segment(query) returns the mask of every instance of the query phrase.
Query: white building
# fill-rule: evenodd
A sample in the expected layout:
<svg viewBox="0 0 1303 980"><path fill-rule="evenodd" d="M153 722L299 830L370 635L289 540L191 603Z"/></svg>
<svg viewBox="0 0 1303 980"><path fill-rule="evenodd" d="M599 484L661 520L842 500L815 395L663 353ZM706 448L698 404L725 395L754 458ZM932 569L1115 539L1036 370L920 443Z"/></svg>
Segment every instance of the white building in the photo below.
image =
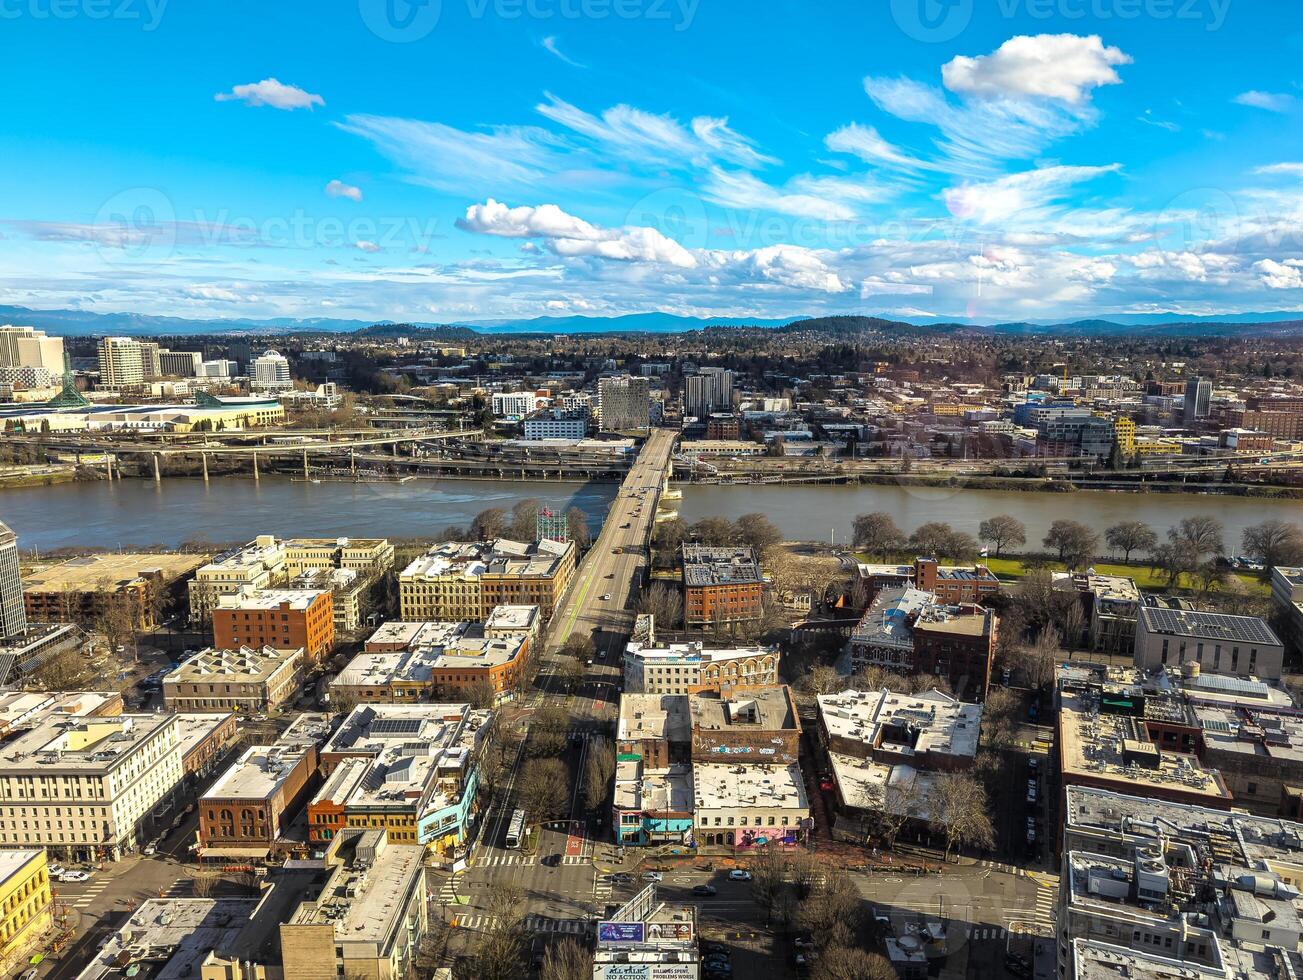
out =
<svg viewBox="0 0 1303 980"><path fill-rule="evenodd" d="M799 766L742 765L696 762L693 766L694 812L694 834L698 845L717 845L747 848L771 843L796 844L802 840L809 823L809 806Z"/></svg>
<svg viewBox="0 0 1303 980"><path fill-rule="evenodd" d="M250 373L252 389L263 391L279 391L292 389L293 385L288 359L275 350L270 350L252 360Z"/></svg>
<svg viewBox="0 0 1303 980"><path fill-rule="evenodd" d="M495 417L511 419L522 419L534 412L545 400L533 392L496 392L492 394L491 405L492 412Z"/></svg>
<svg viewBox="0 0 1303 980"><path fill-rule="evenodd" d="M98 354L100 377L99 382L100 388L115 388L138 385L159 376L159 347L157 343L122 337L103 337L99 343Z"/></svg>
<svg viewBox="0 0 1303 980"><path fill-rule="evenodd" d="M81 859L117 859L140 844L142 827L155 808L169 799L184 778L177 716L170 713L77 718L49 716L8 739L0 750L0 847L46 847L55 853Z"/></svg>
<svg viewBox="0 0 1303 980"><path fill-rule="evenodd" d="M199 376L206 378L217 378L226 379L238 374L238 363L232 360L218 359L202 361L200 367Z"/></svg>
<svg viewBox="0 0 1303 980"><path fill-rule="evenodd" d="M705 649L700 642L674 643L663 646L649 646L634 642L627 645L624 660L625 692L632 694L687 694L702 690L725 692L734 687L779 684L779 650L759 646L711 650Z"/></svg>
<svg viewBox="0 0 1303 980"><path fill-rule="evenodd" d="M193 624L206 621L222 596L236 594L246 587L259 590L268 589L284 583L288 576L286 544L272 535L259 535L250 544L218 556L198 569L188 586L190 619Z"/></svg>

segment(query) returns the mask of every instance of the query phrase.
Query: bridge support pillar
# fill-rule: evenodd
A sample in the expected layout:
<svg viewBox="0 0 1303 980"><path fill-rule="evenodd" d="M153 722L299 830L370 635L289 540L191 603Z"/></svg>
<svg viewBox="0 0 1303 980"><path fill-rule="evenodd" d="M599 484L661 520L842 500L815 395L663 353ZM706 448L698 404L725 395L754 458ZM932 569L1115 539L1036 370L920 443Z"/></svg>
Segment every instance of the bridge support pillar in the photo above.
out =
<svg viewBox="0 0 1303 980"><path fill-rule="evenodd" d="M303 452L303 474L305 479L309 478L309 470L308 453L306 449Z"/></svg>
<svg viewBox="0 0 1303 980"><path fill-rule="evenodd" d="M152 454L152 459L154 478L156 482L161 482L161 474L159 457L159 453Z"/></svg>
<svg viewBox="0 0 1303 980"><path fill-rule="evenodd" d="M252 455L253 465L253 476L255 481L259 481L260 477L258 463L258 456L255 450Z"/></svg>
<svg viewBox="0 0 1303 980"><path fill-rule="evenodd" d="M113 457L111 453L106 453L105 455L107 471L107 474L109 481L113 481Z"/></svg>
<svg viewBox="0 0 1303 980"><path fill-rule="evenodd" d="M209 480L208 453L201 453L202 471L203 479L206 484Z"/></svg>
<svg viewBox="0 0 1303 980"><path fill-rule="evenodd" d="M356 475L357 468L356 466L355 449L350 448L350 470L353 475Z"/></svg>

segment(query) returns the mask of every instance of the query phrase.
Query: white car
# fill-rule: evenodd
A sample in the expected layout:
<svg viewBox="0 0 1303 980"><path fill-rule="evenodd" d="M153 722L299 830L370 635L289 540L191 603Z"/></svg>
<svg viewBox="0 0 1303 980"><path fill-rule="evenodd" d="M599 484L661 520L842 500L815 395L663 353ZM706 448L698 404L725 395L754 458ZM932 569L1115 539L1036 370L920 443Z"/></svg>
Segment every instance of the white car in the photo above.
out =
<svg viewBox="0 0 1303 980"><path fill-rule="evenodd" d="M740 881L748 881L752 880L752 876L749 871L742 869L731 869L728 874L729 880Z"/></svg>
<svg viewBox="0 0 1303 980"><path fill-rule="evenodd" d="M78 883L88 881L91 877L90 872L76 870L65 871L58 876L58 880L65 883Z"/></svg>
<svg viewBox="0 0 1303 980"><path fill-rule="evenodd" d="M609 601L611 597L611 594L607 593L601 596L601 601Z"/></svg>

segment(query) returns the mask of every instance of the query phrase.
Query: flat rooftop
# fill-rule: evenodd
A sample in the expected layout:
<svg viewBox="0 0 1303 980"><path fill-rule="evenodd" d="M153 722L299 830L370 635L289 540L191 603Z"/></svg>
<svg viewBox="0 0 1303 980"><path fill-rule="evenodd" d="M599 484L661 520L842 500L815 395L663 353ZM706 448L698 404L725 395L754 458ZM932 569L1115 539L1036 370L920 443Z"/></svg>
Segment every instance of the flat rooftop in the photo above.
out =
<svg viewBox="0 0 1303 980"><path fill-rule="evenodd" d="M685 764L675 764L663 769L644 770L641 761L628 760L617 762L614 787L614 806L621 809L660 812L670 811L688 813L692 812L694 799L692 766Z"/></svg>
<svg viewBox="0 0 1303 980"><path fill-rule="evenodd" d="M321 596L331 597L330 589L255 589L237 593L218 596L217 608L224 610L272 610L279 609L283 606L296 611L306 610Z"/></svg>
<svg viewBox="0 0 1303 980"><path fill-rule="evenodd" d="M573 543L561 543L548 540L532 543L517 542L506 539L498 539L492 542L450 543L438 547L412 561L401 573L400 578L434 578L446 576L477 577L488 575L522 577L551 577L556 574L565 555L574 549Z"/></svg>
<svg viewBox="0 0 1303 980"><path fill-rule="evenodd" d="M130 714L100 717L62 716L51 712L31 727L20 731L0 744L0 764L9 775L30 775L53 776L65 773L84 776L104 776L134 756L136 752L154 738L176 738L177 716L169 713Z"/></svg>
<svg viewBox="0 0 1303 980"><path fill-rule="evenodd" d="M279 650L269 647L261 648L242 647L237 649L206 648L164 676L164 685L215 681L225 683L263 683L287 665L301 657L304 648L293 650Z"/></svg>
<svg viewBox="0 0 1303 980"><path fill-rule="evenodd" d="M626 657L634 657L647 663L690 664L706 664L741 659L777 655L773 649L760 646L713 649L707 648L699 641L672 643L661 646L650 646L637 642L630 642L626 648Z"/></svg>
<svg viewBox="0 0 1303 980"><path fill-rule="evenodd" d="M763 580L761 568L751 547L711 547L696 545L684 545L682 551L684 584L689 587L701 587L715 585L761 584Z"/></svg>
<svg viewBox="0 0 1303 980"><path fill-rule="evenodd" d="M1243 643L1280 646L1281 642L1265 621L1257 617L1143 606L1138 611L1146 632L1157 634L1209 638Z"/></svg>
<svg viewBox="0 0 1303 980"><path fill-rule="evenodd" d="M191 574L206 561L202 555L137 553L112 553L81 556L57 563L30 568L24 567L23 584L25 592L41 592L118 590L139 581L147 574L158 573L166 583Z"/></svg>
<svg viewBox="0 0 1303 980"><path fill-rule="evenodd" d="M808 802L799 766L735 765L708 763L695 763L692 768L696 810L748 808L791 809L796 817L808 815Z"/></svg>
<svg viewBox="0 0 1303 980"><path fill-rule="evenodd" d="M688 695L688 706L693 729L715 731L730 730L749 731L800 731L800 725L790 691L785 685L771 685L738 689L730 695L725 697L703 692Z"/></svg>
<svg viewBox="0 0 1303 980"><path fill-rule="evenodd" d="M1065 783L1074 780L1111 780L1143 790L1178 792L1188 796L1203 798L1211 805L1229 805L1232 796L1220 774L1203 766L1195 756L1161 749L1151 741L1141 720L1129 715L1108 713L1100 710L1099 698L1088 691L1063 691L1060 696L1059 735L1061 769Z"/></svg>
<svg viewBox="0 0 1303 980"><path fill-rule="evenodd" d="M139 957L132 955L131 950L152 950L150 980L179 980L197 975L196 964L202 962L209 952L235 939L248 923L258 900L225 898L221 899L147 899L118 931L110 935L109 941L77 975L77 980L125 980L132 965L138 963Z"/></svg>
<svg viewBox="0 0 1303 980"><path fill-rule="evenodd" d="M621 694L616 739L623 740L661 739L671 742L687 743L691 736L691 722L688 707L688 698L683 695L634 694Z"/></svg>
<svg viewBox="0 0 1303 980"><path fill-rule="evenodd" d="M976 756L982 713L982 705L963 702L938 690L909 694L901 694L885 689L863 692L852 690L817 697L818 709L825 729L831 735L862 742L867 746L906 756L931 753L968 758Z"/></svg>
<svg viewBox="0 0 1303 980"><path fill-rule="evenodd" d="M227 768L202 796L204 800L237 799L267 800L274 795L302 761L307 749L303 747L279 745L254 745L246 749L236 761Z"/></svg>

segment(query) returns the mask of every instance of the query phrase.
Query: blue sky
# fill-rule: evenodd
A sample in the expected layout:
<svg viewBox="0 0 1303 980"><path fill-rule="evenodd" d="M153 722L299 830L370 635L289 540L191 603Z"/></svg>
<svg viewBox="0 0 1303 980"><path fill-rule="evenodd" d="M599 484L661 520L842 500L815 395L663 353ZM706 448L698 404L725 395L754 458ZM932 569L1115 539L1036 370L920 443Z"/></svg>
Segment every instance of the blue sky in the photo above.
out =
<svg viewBox="0 0 1303 980"><path fill-rule="evenodd" d="M324 316L432 320L649 311L736 316L839 312L997 319L1097 316L1113 312L1303 310L1303 7L1264 0L881 0L747 3L698 0L349 0L332 3L149 0L0 0L0 74L6 94L0 132L0 304L194 316Z"/></svg>

